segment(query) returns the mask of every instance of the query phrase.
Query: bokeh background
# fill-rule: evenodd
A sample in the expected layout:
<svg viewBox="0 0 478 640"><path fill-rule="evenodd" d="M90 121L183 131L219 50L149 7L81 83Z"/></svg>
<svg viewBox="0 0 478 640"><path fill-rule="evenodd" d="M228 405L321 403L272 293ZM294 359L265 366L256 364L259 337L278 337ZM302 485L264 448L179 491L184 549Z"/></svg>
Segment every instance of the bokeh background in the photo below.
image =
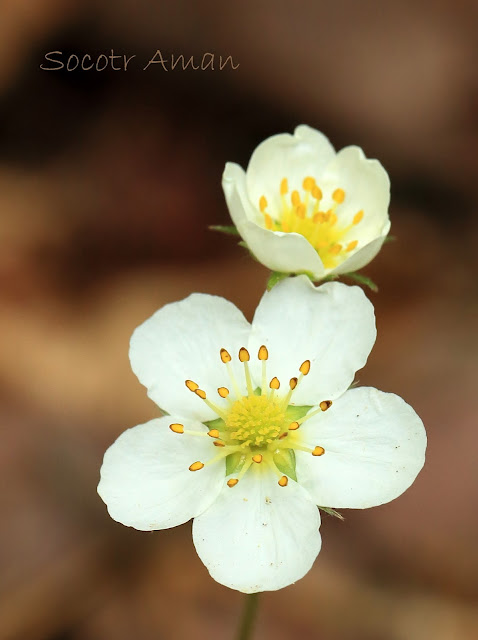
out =
<svg viewBox="0 0 478 640"><path fill-rule="evenodd" d="M286 0L245 0L241 2L134 0L5 0L0 3L0 418L1 429L0 640L136 640L232 639L242 604L241 595L214 583L194 552L189 525L148 535L112 522L95 491L103 452L124 429L153 417L157 412L129 368L127 353L131 331L160 306L197 290L227 296L251 316L265 285L266 273L232 239L212 234L206 225L229 222L219 181L226 160L246 163L258 141L304 122L325 131L337 148L355 143L384 164L392 179L392 231L396 238L365 271L380 285L379 294L368 293L376 307L379 339L359 382L401 394L422 416L429 433L428 463L412 488L397 501L372 510L346 512L345 523L324 515L322 529L324 548L311 572L295 586L263 596L256 638L283 640L298 637L326 640L475 640L478 636L477 320L478 212L478 4L472 0L291 2ZM131 68L126 71L42 71L46 52L109 54L112 50L147 62L158 48L165 55L232 55L238 70L192 71Z"/></svg>

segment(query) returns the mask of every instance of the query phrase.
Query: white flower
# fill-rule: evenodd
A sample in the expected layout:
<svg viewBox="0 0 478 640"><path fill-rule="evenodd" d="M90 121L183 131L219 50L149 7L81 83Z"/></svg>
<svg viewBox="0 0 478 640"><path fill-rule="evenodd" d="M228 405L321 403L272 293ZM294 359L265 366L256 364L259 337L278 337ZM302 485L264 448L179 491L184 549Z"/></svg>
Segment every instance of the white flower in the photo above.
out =
<svg viewBox="0 0 478 640"><path fill-rule="evenodd" d="M256 259L273 271L288 273L311 273L316 281L330 274L342 274L356 271L372 260L379 251L390 228L388 209L390 197L390 185L387 173L378 161L367 159L359 147L349 146L336 153L330 142L322 133L302 124L295 129L294 135L286 134L275 135L262 142L253 153L246 172L236 163L227 163L223 176L223 187L230 214L240 234Z"/></svg>
<svg viewBox="0 0 478 640"><path fill-rule="evenodd" d="M329 282L316 289L304 275L284 280L262 297L251 325L231 302L219 297L197 294L162 308L133 332L130 354L133 369L156 404L169 414L125 431L105 454L98 491L114 520L143 531L173 527L194 518L193 537L198 554L215 580L229 587L246 592L281 589L302 577L310 568L321 547L319 506L343 508L365 508L391 501L408 488L423 465L426 437L422 422L410 406L397 396L366 387L349 389L357 369L364 365L376 338L373 308L360 288Z"/></svg>

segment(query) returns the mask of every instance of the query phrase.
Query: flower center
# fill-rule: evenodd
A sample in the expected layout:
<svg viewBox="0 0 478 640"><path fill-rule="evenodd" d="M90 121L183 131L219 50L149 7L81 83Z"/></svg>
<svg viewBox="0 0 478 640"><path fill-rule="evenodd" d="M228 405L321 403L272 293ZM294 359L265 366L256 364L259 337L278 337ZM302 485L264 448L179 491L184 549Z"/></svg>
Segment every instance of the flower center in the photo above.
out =
<svg viewBox="0 0 478 640"><path fill-rule="evenodd" d="M325 268L330 269L335 267L346 258L348 254L357 248L359 242L355 239L345 242L344 238L354 226L360 223L364 215L363 210L358 211L347 224L340 224L337 211L345 199L345 191L340 188L335 189L332 194L333 204L326 211L323 205L323 193L313 177L307 176L302 182L302 192L295 190L289 195L289 190L287 177L281 180L279 189L281 200L279 211L272 213L268 212L268 203L266 198L263 194L259 200L259 208L264 217L264 224L266 228L273 231L290 232L298 233L306 238L318 253Z"/></svg>
<svg viewBox="0 0 478 640"><path fill-rule="evenodd" d="M244 347L239 350L239 359L242 363L247 393L243 394L230 364L232 357L226 349L220 349L220 358L226 367L233 391L226 387L219 387L217 391L221 401L217 404L211 401L197 383L191 380L185 380L186 387L194 393L215 412L218 418L207 423L208 431L198 431L186 430L182 424L174 423L169 426L174 433L192 436L211 437L218 451L208 462L195 461L189 467L189 471L198 471L206 466L226 459L226 476L234 475L226 482L230 488L234 487L252 465L273 471L278 477L279 486L287 486L289 478L295 479L295 450L305 451L319 457L325 453L323 447L317 446L313 449L304 446L298 433L301 424L315 415L328 409L333 402L325 400L314 411L308 406L301 407L289 404L295 389L309 372L311 364L307 359L299 368L299 375L290 379L287 391L279 396L280 382L275 376L267 384L267 370L268 350L264 344L258 351L258 358L262 365L261 386L255 389L249 367L250 355Z"/></svg>

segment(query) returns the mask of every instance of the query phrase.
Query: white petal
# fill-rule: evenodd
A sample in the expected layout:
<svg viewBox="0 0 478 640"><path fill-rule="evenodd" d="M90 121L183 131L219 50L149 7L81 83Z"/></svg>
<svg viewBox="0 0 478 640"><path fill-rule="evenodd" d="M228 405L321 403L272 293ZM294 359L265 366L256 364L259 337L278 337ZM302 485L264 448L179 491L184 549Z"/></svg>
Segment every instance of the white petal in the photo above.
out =
<svg viewBox="0 0 478 640"><path fill-rule="evenodd" d="M274 232L266 229L255 222L263 222L263 218L250 202L246 191L245 174L241 167L232 163L227 163L223 176L223 188L231 217L240 234L257 260L272 270L288 273L310 272L317 278L323 277L325 271L317 253L310 243L301 235L294 233L288 233Z"/></svg>
<svg viewBox="0 0 478 640"><path fill-rule="evenodd" d="M225 480L225 465L223 460L195 472L189 471L189 466L196 461L205 461L216 454L211 438L174 433L168 428L171 423L180 422L188 429L208 431L199 423L169 416L153 420L123 432L105 453L98 492L105 503L112 518L120 523L145 531L174 527L183 523L203 512L216 498Z"/></svg>
<svg viewBox="0 0 478 640"><path fill-rule="evenodd" d="M322 209L327 210L333 203L332 194L335 189L341 187L345 192L345 201L336 209L340 224L350 224L355 214L361 210L365 212L360 223L354 226L345 238L346 241L357 239L361 247L383 233L388 220L388 209L390 198L390 181L387 173L379 161L372 159L367 159L360 147L350 146L341 150L327 166L320 181L320 185L324 194Z"/></svg>
<svg viewBox="0 0 478 640"><path fill-rule="evenodd" d="M379 252L384 242L390 228L390 224L388 222L385 227L383 235L382 235L368 243L362 248L358 249L347 259L335 268L329 271L332 273L342 274L356 271L370 262Z"/></svg>
<svg viewBox="0 0 478 640"><path fill-rule="evenodd" d="M311 419L300 427L304 443L308 446L320 445L326 450L319 458L297 450L296 455L298 480L320 506L339 508L367 508L391 501L405 491L412 483L423 466L426 444L426 436L422 421L411 407L398 396L371 388L364 387L349 390L326 411Z"/></svg>
<svg viewBox="0 0 478 640"><path fill-rule="evenodd" d="M234 357L242 346L246 346L251 327L240 311L230 302L222 298L203 294L193 294L184 300L164 306L135 330L131 339L130 354L131 366L141 383L147 387L149 396L165 411L203 421L217 418L216 414L198 397L186 388L185 381L189 379L197 383L211 398L220 403L216 388L230 385L226 369L220 358L220 349L225 347ZM242 367L235 356L231 365L242 373Z"/></svg>
<svg viewBox="0 0 478 640"><path fill-rule="evenodd" d="M276 477L256 468L251 468L234 488L226 487L209 509L193 521L193 539L199 556L217 582L234 589L248 593L281 589L303 577L310 569L321 547L319 512L304 490L291 479L287 487L279 487Z"/></svg>
<svg viewBox="0 0 478 640"><path fill-rule="evenodd" d="M286 134L275 135L265 140L256 148L251 157L247 170L247 190L251 201L256 208L261 196L265 195L269 205L268 212L277 213L281 210L280 183L283 178L288 178L289 192L296 190L302 190L302 184L305 177L310 176L318 180L325 167L331 162L335 155L334 147L322 133L304 125L296 128L294 135Z"/></svg>
<svg viewBox="0 0 478 640"><path fill-rule="evenodd" d="M253 329L249 343L251 354L256 354L261 344L268 346L267 374L269 381L274 375L278 377L283 389L288 389L289 379L299 375L299 367L306 359L311 361L310 372L295 389L291 403L297 405L315 405L324 400L332 400L340 396L352 383L356 371L363 367L375 341L376 333L373 306L359 287L350 287L340 283L332 282L316 287L304 276L283 280L270 291L265 293L256 311L252 325ZM256 383L260 383L260 363L253 357L251 363Z"/></svg>

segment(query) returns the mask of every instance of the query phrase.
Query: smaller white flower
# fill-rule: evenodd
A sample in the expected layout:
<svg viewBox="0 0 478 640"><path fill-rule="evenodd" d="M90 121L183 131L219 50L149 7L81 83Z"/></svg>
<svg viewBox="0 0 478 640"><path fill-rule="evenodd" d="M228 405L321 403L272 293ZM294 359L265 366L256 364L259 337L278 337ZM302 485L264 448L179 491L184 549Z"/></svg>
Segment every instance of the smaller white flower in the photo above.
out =
<svg viewBox="0 0 478 640"><path fill-rule="evenodd" d="M309 570L321 548L320 515L317 507L364 508L389 502L408 488L423 465L426 440L423 424L412 408L397 396L370 388L349 389L356 371L364 365L376 337L373 308L361 289L331 282L315 288L305 275L284 280L263 296L251 325L234 305L222 298L197 293L161 309L133 332L130 353L132 366L149 395L168 415L126 430L105 453L98 490L112 518L123 524L147 531L174 527L193 518L193 538L197 552L214 579L227 586L245 592L281 589L301 578Z"/></svg>
<svg viewBox="0 0 478 640"><path fill-rule="evenodd" d="M390 195L389 177L380 162L366 158L358 146L349 146L336 153L330 142L322 133L305 125L296 128L293 136L289 134L275 135L262 142L253 153L246 172L236 163L226 163L222 183L230 215L240 234L256 259L271 270L286 273L310 273L316 281L330 274L342 274L356 271L372 260L379 251L390 229L388 210Z"/></svg>

